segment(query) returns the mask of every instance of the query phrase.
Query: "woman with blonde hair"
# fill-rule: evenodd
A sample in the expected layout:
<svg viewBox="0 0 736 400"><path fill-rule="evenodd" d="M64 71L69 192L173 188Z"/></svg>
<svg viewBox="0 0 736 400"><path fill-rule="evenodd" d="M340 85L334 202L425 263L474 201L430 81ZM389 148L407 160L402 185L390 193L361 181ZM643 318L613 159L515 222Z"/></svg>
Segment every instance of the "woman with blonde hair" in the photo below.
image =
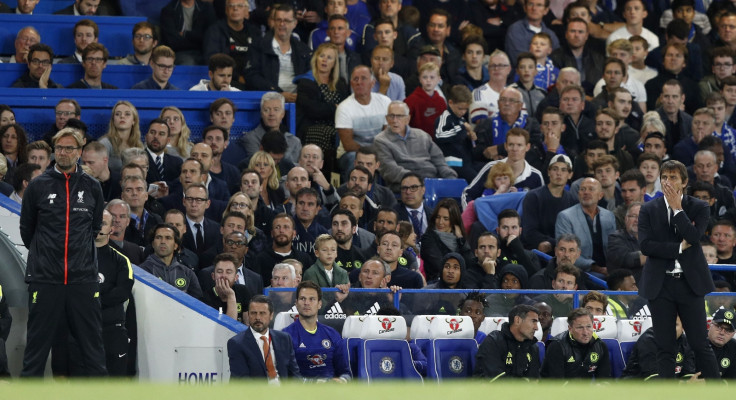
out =
<svg viewBox="0 0 736 400"><path fill-rule="evenodd" d="M277 168L273 159L268 153L261 151L257 151L251 158L247 168L256 170L261 178L261 197L265 205L273 210L281 208L286 198L284 190L280 185Z"/></svg>
<svg viewBox="0 0 736 400"><path fill-rule="evenodd" d="M324 155L323 173L328 177L333 168L332 164L336 155L336 138L337 132L334 127L336 106L351 94L347 83L339 77L338 49L336 45L326 41L318 47L311 58L311 71L296 78L297 86L297 99L296 103L298 135L304 144L316 144L322 148Z"/></svg>
<svg viewBox="0 0 736 400"><path fill-rule="evenodd" d="M107 148L109 153L108 166L111 170L120 172L122 168L121 152L129 148L145 148L141 140L140 122L137 110L133 104L128 101L122 100L116 103L112 110L108 131L99 141L102 144Z"/></svg>
<svg viewBox="0 0 736 400"><path fill-rule="evenodd" d="M189 157L193 145L190 141L191 129L187 126L185 118L182 112L179 108L172 106L167 106L162 109L158 118L164 119L169 127L168 143L166 147L166 153L175 156L179 157L183 160Z"/></svg>
<svg viewBox="0 0 736 400"><path fill-rule="evenodd" d="M263 231L255 227L254 214L253 205L249 197L244 192L237 192L231 196L222 217L231 212L237 212L241 213L246 217L245 230L244 234L248 243L248 251L256 254L265 249L269 246L268 239Z"/></svg>

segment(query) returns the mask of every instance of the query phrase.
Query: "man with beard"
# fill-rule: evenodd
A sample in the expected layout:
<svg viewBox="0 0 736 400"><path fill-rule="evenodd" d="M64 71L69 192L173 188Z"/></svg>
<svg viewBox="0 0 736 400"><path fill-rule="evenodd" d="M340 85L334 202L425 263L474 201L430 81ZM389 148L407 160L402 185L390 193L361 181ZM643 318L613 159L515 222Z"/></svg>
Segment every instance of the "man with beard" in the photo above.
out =
<svg viewBox="0 0 736 400"><path fill-rule="evenodd" d="M364 255L356 245L357 220L350 210L342 209L337 209L332 212L332 224L331 234L337 243L337 258L335 261L336 265L350 272L355 269L360 269L365 259Z"/></svg>
<svg viewBox="0 0 736 400"><path fill-rule="evenodd" d="M478 292L471 292L458 304L459 314L457 315L470 317L473 323L475 335L475 339L478 344L482 343L486 336L486 334L479 330L480 327L485 318L485 308L489 307L484 295Z"/></svg>
<svg viewBox="0 0 736 400"><path fill-rule="evenodd" d="M224 314L240 322L247 321L244 310L252 296L249 290L244 286L237 283L238 270L236 266L239 264L239 259L235 254L229 253L222 253L215 258L211 278L214 284L203 288L203 302Z"/></svg>
<svg viewBox="0 0 736 400"><path fill-rule="evenodd" d="M377 253L381 260L389 264L391 271L391 279L387 286L398 286L410 289L422 289L425 285L422 277L418 272L411 270L406 267L407 262L406 258L402 257L402 244L401 239L395 231L388 231L379 236Z"/></svg>
<svg viewBox="0 0 736 400"><path fill-rule="evenodd" d="M362 205L362 211L360 216L356 215L358 219L358 226L368 230L369 223L375 218L378 208L380 208L380 202L378 203L367 194L374 188L374 175L365 167L358 165L349 173L348 182L337 189L338 195L342 197L348 192L352 192L355 196L359 198ZM391 194L393 198L393 205L396 202L395 197ZM382 187L384 189L390 191L388 188Z"/></svg>
<svg viewBox="0 0 736 400"><path fill-rule="evenodd" d="M145 136L147 154L149 169L145 180L150 184L156 184L160 186L173 185L180 173L182 164L182 160L178 157L166 154L166 146L168 142L169 127L165 120L158 118L154 118L149 124L149 128Z"/></svg>
<svg viewBox="0 0 736 400"><path fill-rule="evenodd" d="M464 280L465 288L476 289L494 289L498 288L498 283L496 271L506 264L506 261L498 259L501 253L498 244L499 238L492 233L487 231L480 234L477 240L477 245L475 250L476 262L468 267Z"/></svg>
<svg viewBox="0 0 736 400"><path fill-rule="evenodd" d="M372 146L362 146L357 150L355 160L353 166L354 169L359 166L367 169L373 179L362 185L365 189L366 195L375 205L375 208L386 207L393 207L397 202L396 197L390 189L383 185L383 181L378 170L380 166L376 149ZM356 183L350 183L352 178L349 178L346 183L338 188L338 194L341 195L346 190L350 189L355 190ZM355 178L358 182L362 182L362 178Z"/></svg>
<svg viewBox="0 0 736 400"><path fill-rule="evenodd" d="M521 238L522 231L521 224L521 218L517 211L512 209L507 209L498 214L498 223L497 232L499 239L499 248L501 252L500 259L523 266L526 270L528 276L532 276L536 272L541 269L536 256L530 251L524 249Z"/></svg>
<svg viewBox="0 0 736 400"><path fill-rule="evenodd" d="M532 289L552 289L552 285L557 274L557 266L563 263L575 264L580 255L580 240L574 234L563 234L557 238L557 243L554 250L554 257L549 260L546 267L536 273L530 278L529 287ZM582 285L580 288L583 289Z"/></svg>
<svg viewBox="0 0 736 400"><path fill-rule="evenodd" d="M273 266L278 263L290 258L294 258L300 261L304 265L312 265L311 258L305 253L292 248L293 240L295 236L295 223L293 218L285 213L278 213L273 219L271 228L272 248L261 253L257 256L253 267L254 271L260 273L263 281L268 281L271 277Z"/></svg>
<svg viewBox="0 0 736 400"><path fill-rule="evenodd" d="M361 249L369 247L375 242L375 235L363 228L359 227L357 222L363 215L363 203L359 196L352 192L346 192L340 200L337 208L350 211L356 218L356 228L355 245Z"/></svg>
<svg viewBox="0 0 736 400"><path fill-rule="evenodd" d="M151 236L152 242L153 252L145 261L140 264L141 268L174 287L184 292L197 299L202 299L202 291L196 276L192 270L175 260L174 255L181 246L182 241L178 231L173 226L165 224L159 224L154 229Z"/></svg>
<svg viewBox="0 0 736 400"><path fill-rule="evenodd" d="M227 184L230 193L236 193L240 183L239 179L240 175L238 168L231 164L222 160L222 154L229 144L229 135L228 130L213 125L206 128L203 133L203 142L209 145L212 150L212 162L209 171L212 176L223 181Z"/></svg>
<svg viewBox="0 0 736 400"><path fill-rule="evenodd" d="M287 333L268 329L273 317L274 309L272 301L268 297L261 295L256 295L251 300L248 310L248 317L250 328L236 335L227 341L227 346L230 369L232 378L266 378L270 381L281 379L301 377L296 360L291 338ZM273 347L274 351L268 351Z"/></svg>

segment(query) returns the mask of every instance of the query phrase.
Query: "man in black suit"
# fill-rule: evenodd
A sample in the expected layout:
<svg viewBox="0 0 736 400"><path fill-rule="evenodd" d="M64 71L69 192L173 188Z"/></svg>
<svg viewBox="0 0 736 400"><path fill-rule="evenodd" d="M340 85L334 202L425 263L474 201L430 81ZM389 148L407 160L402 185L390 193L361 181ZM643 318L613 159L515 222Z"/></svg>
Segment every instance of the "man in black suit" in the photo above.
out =
<svg viewBox="0 0 736 400"><path fill-rule="evenodd" d="M112 224L112 229L110 235L110 245L117 250L130 259L131 263L138 265L145 260L143 248L129 241L125 240L125 233L127 228L130 223L130 207L125 201L118 199L113 199L107 204L105 209L112 214L113 218Z"/></svg>
<svg viewBox="0 0 736 400"><path fill-rule="evenodd" d="M168 142L169 128L165 120L159 118L155 118L149 123L149 127L145 137L149 168L147 173L146 180L149 184L154 183L161 185L161 180L170 186L179 176L182 164L182 160L178 157L166 154L165 150Z"/></svg>
<svg viewBox="0 0 736 400"><path fill-rule="evenodd" d="M205 184L212 199L221 200L226 202L230 199L230 194L228 184L224 181L211 175L210 170L213 160L213 149L207 143L197 143L192 148L191 153L191 157L197 159L202 164L204 171L203 183Z"/></svg>
<svg viewBox="0 0 736 400"><path fill-rule="evenodd" d="M183 246L193 251L199 256L216 243L221 240L221 236L218 223L211 219L205 217L205 212L210 205L207 188L201 183L194 183L188 187L184 193L184 202L185 212L188 228L187 232L183 236Z"/></svg>
<svg viewBox="0 0 736 400"><path fill-rule="evenodd" d="M144 206L148 198L147 186L145 181L139 176L127 176L121 181L122 189L121 199L128 203L130 210L130 221L125 234L126 238L131 242L141 246L145 246L147 233L155 226L163 222L161 217L145 209Z"/></svg>
<svg viewBox="0 0 736 400"><path fill-rule="evenodd" d="M231 374L231 378L266 378L270 381L276 381L286 378L302 378L296 360L291 337L286 333L269 329L274 309L272 301L268 297L261 295L257 295L251 298L248 310L250 328L236 335L227 341L227 347Z"/></svg>
<svg viewBox="0 0 736 400"><path fill-rule="evenodd" d="M98 12L101 0L75 0L74 4L71 5L53 13L56 15L73 15L80 16L105 15Z"/></svg>
<svg viewBox="0 0 736 400"><path fill-rule="evenodd" d="M639 294L648 300L653 319L656 341L658 345L657 356L660 378L675 378L676 349L675 322L678 314L687 333L688 342L695 354L697 370L706 379L719 378L719 371L714 354L708 343L704 322L706 318L704 306L704 295L715 290L709 269L699 241L706 229L709 218L708 204L682 193L686 186L688 174L685 166L678 161L669 160L661 165L660 175L664 196L642 205L639 216L639 242L643 254L648 257L642 271Z"/></svg>
<svg viewBox="0 0 736 400"><path fill-rule="evenodd" d="M428 220L433 210L424 203L425 186L423 181L417 173L409 172L402 177L400 184L400 192L401 200L394 208L397 212L399 216L399 220L411 222L414 227L414 231L419 239L428 227Z"/></svg>
<svg viewBox="0 0 736 400"><path fill-rule="evenodd" d="M159 199L165 209L177 209L183 212L186 210L183 199L185 191L193 184L204 184L204 180L207 176L201 162L193 158L189 158L182 163L181 171L179 177L169 188L169 194ZM206 217L219 222L228 202L210 198L210 204L205 213Z"/></svg>

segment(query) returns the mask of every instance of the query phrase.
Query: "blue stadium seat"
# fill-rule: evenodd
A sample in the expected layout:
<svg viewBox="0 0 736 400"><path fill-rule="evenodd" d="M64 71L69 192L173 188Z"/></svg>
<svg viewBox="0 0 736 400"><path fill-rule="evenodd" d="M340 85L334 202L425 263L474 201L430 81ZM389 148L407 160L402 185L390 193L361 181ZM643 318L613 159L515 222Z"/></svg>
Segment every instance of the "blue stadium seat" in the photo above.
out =
<svg viewBox="0 0 736 400"><path fill-rule="evenodd" d="M444 198L454 198L460 205L460 199L462 195L462 192L467 185L467 182L463 179L449 179L429 178L425 178L425 200L429 207L434 208L438 201Z"/></svg>
<svg viewBox="0 0 736 400"><path fill-rule="evenodd" d="M363 339L359 338L345 338L344 343L347 349L348 360L351 370L353 377L356 377L358 373L358 348L362 345Z"/></svg>
<svg viewBox="0 0 736 400"><path fill-rule="evenodd" d="M539 355L540 365L542 364L544 359L546 348L545 344L541 341L538 341L536 342L539 349Z"/></svg>
<svg viewBox="0 0 736 400"><path fill-rule="evenodd" d="M15 53L14 44L15 38L19 30L29 25L35 27L41 36L41 42L50 46L57 57L73 55L75 51L73 28L77 21L87 18L93 20L99 27L99 36L98 41L108 49L111 57L122 57L133 52L132 43L132 29L135 24L147 20L143 17L98 16L46 15L37 14L31 15L0 14L0 40L0 54L10 55ZM67 5L73 2L67 1Z"/></svg>
<svg viewBox="0 0 736 400"><path fill-rule="evenodd" d="M617 378L621 377L623 371L625 367L625 362L621 346L616 339L602 339L608 348L611 365L612 377Z"/></svg>
<svg viewBox="0 0 736 400"><path fill-rule="evenodd" d="M523 202L526 192L514 192L500 195L480 197L474 200L474 204L475 210L478 220L489 231L493 231L498 227L497 215L502 211L506 209L515 209L521 215L523 215Z"/></svg>
<svg viewBox="0 0 736 400"><path fill-rule="evenodd" d="M636 343L635 341L631 342L621 342L620 345L624 361L626 364Z"/></svg>
<svg viewBox="0 0 736 400"><path fill-rule="evenodd" d="M424 352L427 358L427 377L435 379L439 382L445 379L467 378L472 377L475 364L475 357L478 350L478 343L473 339L434 339L428 352Z"/></svg>
<svg viewBox="0 0 736 400"><path fill-rule="evenodd" d="M396 379L415 380L423 381L421 376L414 367L408 342L400 339L366 339L359 348L358 355L358 378L367 380L369 383L374 380Z"/></svg>

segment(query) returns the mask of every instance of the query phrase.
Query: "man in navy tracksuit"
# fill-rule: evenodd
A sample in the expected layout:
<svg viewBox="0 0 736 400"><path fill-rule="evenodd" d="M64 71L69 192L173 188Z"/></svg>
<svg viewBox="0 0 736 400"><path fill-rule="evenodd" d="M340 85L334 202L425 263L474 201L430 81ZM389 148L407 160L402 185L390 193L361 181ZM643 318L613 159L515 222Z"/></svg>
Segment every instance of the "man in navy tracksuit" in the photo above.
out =
<svg viewBox="0 0 736 400"><path fill-rule="evenodd" d="M56 166L33 180L25 192L20 219L20 233L25 246L29 249L25 279L29 286L29 311L27 327L27 340L21 377L43 377L46 361L59 323L66 322L80 349L80 357L84 365L82 374L86 376L103 376L107 374L102 336L102 321L98 279L97 256L94 240L101 227L104 200L100 183L77 167L83 144L83 137L77 130L66 128L59 131L53 138Z"/></svg>

